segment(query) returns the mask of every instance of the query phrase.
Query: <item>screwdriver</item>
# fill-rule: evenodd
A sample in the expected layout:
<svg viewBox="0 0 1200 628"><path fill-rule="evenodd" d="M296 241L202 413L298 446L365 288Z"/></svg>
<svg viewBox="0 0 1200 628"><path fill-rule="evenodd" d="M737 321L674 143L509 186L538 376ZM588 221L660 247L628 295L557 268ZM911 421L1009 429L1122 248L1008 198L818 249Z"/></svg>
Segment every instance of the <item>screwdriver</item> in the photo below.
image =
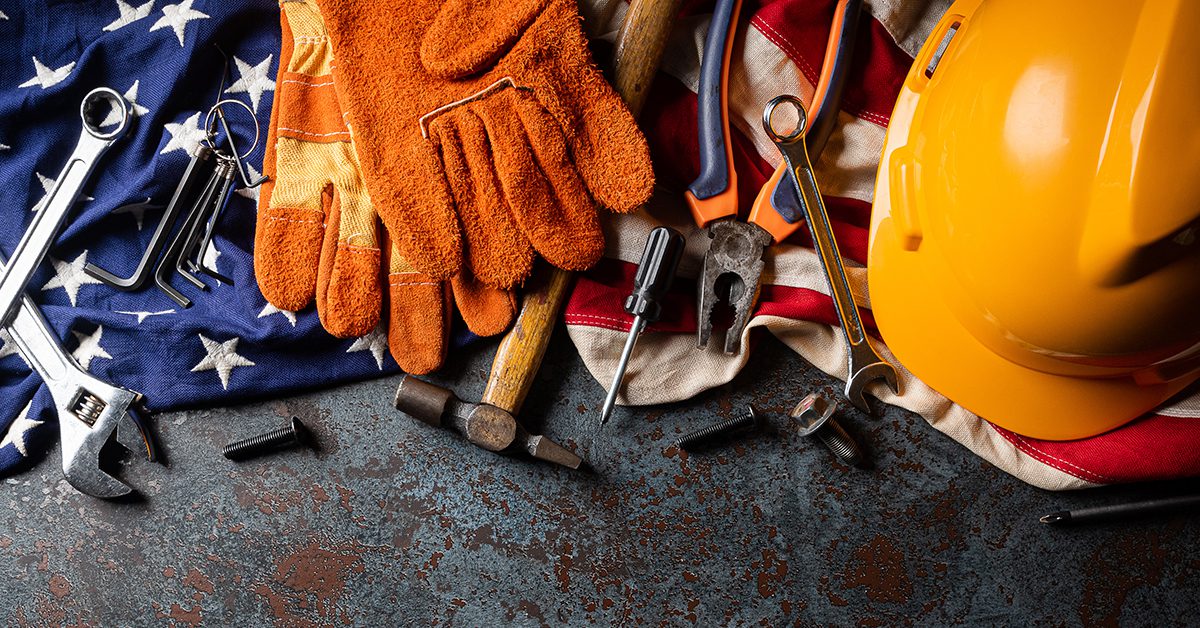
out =
<svg viewBox="0 0 1200 628"><path fill-rule="evenodd" d="M635 317L629 332L611 385L603 406L601 417L601 426L607 421L611 413L638 336L648 323L657 321L661 314L660 302L670 287L685 247L685 239L678 231L669 227L661 226L651 230L634 280L633 290L624 303L624 310Z"/></svg>

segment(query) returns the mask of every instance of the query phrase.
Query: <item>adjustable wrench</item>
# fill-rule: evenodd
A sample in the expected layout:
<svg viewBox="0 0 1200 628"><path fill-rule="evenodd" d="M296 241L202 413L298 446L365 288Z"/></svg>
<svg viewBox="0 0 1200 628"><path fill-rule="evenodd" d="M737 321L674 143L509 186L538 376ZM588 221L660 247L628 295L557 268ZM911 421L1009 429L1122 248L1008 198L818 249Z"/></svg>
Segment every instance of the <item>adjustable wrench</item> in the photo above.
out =
<svg viewBox="0 0 1200 628"><path fill-rule="evenodd" d="M11 262L0 274L0 327L6 326L13 320L28 283L50 249L86 181L101 157L128 129L132 118L129 103L117 92L109 88L97 88L88 93L82 102L80 111L83 127L76 147L59 175L42 208L35 215L29 227L10 257ZM105 131L98 126L103 102L107 102L119 115L120 119L112 129Z"/></svg>
<svg viewBox="0 0 1200 628"><path fill-rule="evenodd" d="M116 498L132 492L130 487L99 468L100 451L116 429L118 442L133 452L143 448L152 463L157 457L155 448L146 428L137 413L143 398L141 394L107 384L84 371L75 359L64 350L40 312L26 295L19 302L16 316L8 329L23 359L42 377L54 400L61 434L64 476L75 488L84 493L99 498Z"/></svg>
<svg viewBox="0 0 1200 628"><path fill-rule="evenodd" d="M782 95L771 100L763 111L763 127L767 134L780 150L786 163L802 209L826 277L848 349L848 374L845 395L854 405L865 412L871 413L863 392L869 382L883 378L893 391L899 395L897 373L895 367L883 359L872 345L859 315L823 200L808 153L805 139L808 119L802 100L790 95ZM781 134L772 126L776 108L785 103L792 105L797 115L796 129L786 134Z"/></svg>
<svg viewBox="0 0 1200 628"><path fill-rule="evenodd" d="M119 442L133 451L144 447L151 462L156 458L155 449L140 418L132 411L142 400L141 394L109 385L86 373L63 348L34 304L24 293L26 284L47 253L68 213L99 158L127 129L130 119L129 105L119 94L107 87L89 92L82 104L83 131L75 150L56 182L48 198L18 245L11 264L6 265L0 259L0 307L1 317L22 357L42 378L54 399L59 418L64 473L67 480L82 493L102 498L114 498L130 493L129 487L99 468L99 452L116 430ZM103 99L109 101L121 118L113 130L105 132L96 126L97 107Z"/></svg>

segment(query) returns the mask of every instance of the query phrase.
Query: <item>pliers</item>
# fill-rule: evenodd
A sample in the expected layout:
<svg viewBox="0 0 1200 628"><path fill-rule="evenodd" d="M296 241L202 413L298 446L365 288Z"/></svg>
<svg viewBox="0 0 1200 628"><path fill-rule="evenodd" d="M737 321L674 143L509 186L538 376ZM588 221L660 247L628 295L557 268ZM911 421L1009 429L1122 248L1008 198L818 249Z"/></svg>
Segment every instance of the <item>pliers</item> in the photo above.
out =
<svg viewBox="0 0 1200 628"><path fill-rule="evenodd" d="M804 215L793 187L785 177L788 168L782 163L760 191L745 223L738 220L737 175L732 161L728 109L728 73L735 28L743 0L718 0L705 44L698 94L698 121L701 173L684 194L698 227L706 228L711 239L698 286L698 347L706 347L711 334L716 303L725 299L734 312L734 320L726 334L724 352L731 354L739 353L741 336L758 299L766 246L782 241L800 227ZM831 33L812 105L813 119L807 142L812 160L816 162L836 123L842 94L853 51L862 0L839 0L835 10Z"/></svg>

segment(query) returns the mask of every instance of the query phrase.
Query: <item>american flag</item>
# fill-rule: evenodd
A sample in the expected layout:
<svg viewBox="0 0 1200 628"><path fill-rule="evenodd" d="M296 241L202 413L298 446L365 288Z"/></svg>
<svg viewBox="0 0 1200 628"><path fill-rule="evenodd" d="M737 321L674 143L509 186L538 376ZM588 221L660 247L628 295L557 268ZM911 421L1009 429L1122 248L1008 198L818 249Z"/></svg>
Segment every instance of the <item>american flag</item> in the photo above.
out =
<svg viewBox="0 0 1200 628"><path fill-rule="evenodd" d="M206 257L233 285L210 280L207 293L176 279L175 285L195 303L184 310L152 286L132 294L116 291L83 272L84 263L93 262L120 275L131 274L203 133L204 115L218 98L239 99L254 112L264 137L270 115L280 44L278 5L268 1L141 0L82 3L39 3L5 0L0 6L0 134L0 181L6 190L0 246L7 258L66 160L80 132L79 105L90 89L106 85L125 95L137 115L132 130L103 157L50 255L28 290L65 346L90 373L117 385L146 394L151 411L221 405L395 373L382 330L352 341L333 338L323 331L315 311L283 312L265 303L254 280L252 256L257 190L237 187ZM0 332L0 474L41 459L58 432L50 394L21 358L6 331ZM247 149L254 140L254 121L239 106L226 109L240 148ZM262 141L248 158L255 175L262 168Z"/></svg>
<svg viewBox="0 0 1200 628"><path fill-rule="evenodd" d="M147 395L153 410L222 405L369 378L396 371L381 331L353 341L334 339L323 331L314 311L284 312L267 305L256 287L251 264L256 190L239 188L218 229L210 260L233 282L202 292L182 287L196 305L184 310L152 288L133 293L116 292L81 271L87 261L127 274L140 256L167 201L202 133L204 114L217 98L238 98L254 111L265 136L279 53L278 6L271 1L158 0L47 4L0 1L0 126L0 179L8 193L0 249L9 254L79 135L79 101L92 87L109 86L124 94L139 115L133 131L106 155L30 292L66 346L91 373ZM684 5L642 122L651 142L661 189L647 212L609 220L609 259L579 279L565 314L571 337L596 380L607 384L631 319L621 310L645 236L656 224L671 224L692 235L681 273L695 276L705 240L690 224L681 193L699 172L695 132L700 53L713 2L688 1ZM1084 441L1055 443L1031 440L1000 430L907 376L904 397L889 400L921 415L935 428L1024 481L1052 490L1200 474L1200 395L1193 395L1119 430ZM877 162L893 100L923 39L949 4L946 0L873 0L861 30L841 118L817 168L844 255L859 264L848 270L857 292L865 293L867 229ZM762 105L782 92L812 98L836 0L746 1L734 51L731 103L741 206L746 209L779 158L759 127ZM766 329L826 373L846 377L840 337L822 273L802 231L770 253L760 305L749 327ZM642 338L627 377L626 402L641 405L681 400L729 381L754 357L752 342L740 356L695 350L694 285L684 280L675 288L669 315ZM0 330L0 473L9 473L43 457L57 431L49 395ZM595 38L612 40L626 9L624 0L583 0L584 24ZM230 113L240 146L249 146L255 132L248 116ZM261 144L248 159L260 171ZM223 85L225 62L214 43L230 57Z"/></svg>

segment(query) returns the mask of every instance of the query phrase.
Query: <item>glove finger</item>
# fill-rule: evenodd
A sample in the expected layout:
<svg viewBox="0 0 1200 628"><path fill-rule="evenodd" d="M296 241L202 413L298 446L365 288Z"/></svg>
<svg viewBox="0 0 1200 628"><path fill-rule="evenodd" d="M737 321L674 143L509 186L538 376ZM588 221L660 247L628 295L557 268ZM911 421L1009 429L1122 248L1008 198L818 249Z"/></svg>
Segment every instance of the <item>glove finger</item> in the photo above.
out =
<svg viewBox="0 0 1200 628"><path fill-rule="evenodd" d="M454 301L469 330L476 335L486 337L498 335L507 329L516 315L517 303L513 291L488 286L464 272L451 280Z"/></svg>
<svg viewBox="0 0 1200 628"><path fill-rule="evenodd" d="M424 273L440 279L447 279L458 273L462 266L463 255L462 235L452 199L437 150L431 141L420 139L414 142L404 138L385 138L389 143L386 150L373 150L367 142L360 142L358 127L354 127L365 179L376 200L375 207L400 253L410 265ZM404 146L398 152L393 146Z"/></svg>
<svg viewBox="0 0 1200 628"><path fill-rule="evenodd" d="M255 273L261 291L266 300L282 310L299 311L312 302L316 289L319 259L321 254L328 203L321 198L330 181L321 174L329 161L327 152L320 147L282 136L278 139L276 154L277 172L269 196L264 196L266 206L259 209L255 239Z"/></svg>
<svg viewBox="0 0 1200 628"><path fill-rule="evenodd" d="M547 4L547 0L508 0L502 3L491 0L451 0L444 3L423 38L420 53L423 66L434 76L449 79L462 78L488 69L513 46Z"/></svg>
<svg viewBox="0 0 1200 628"><path fill-rule="evenodd" d="M487 142L487 133L481 120L467 108L460 108L437 119L431 127L431 136L439 146L448 182L461 223L466 242L464 253L465 270L459 274L469 273L483 283L501 288L510 288L525 279L531 272L535 255L531 245L516 223L504 197L491 158L491 150Z"/></svg>
<svg viewBox="0 0 1200 628"><path fill-rule="evenodd" d="M427 374L440 368L446 356L449 332L450 301L443 282L418 272L402 258L396 246L389 246L388 344L390 352L401 369L410 374Z"/></svg>
<svg viewBox="0 0 1200 628"><path fill-rule="evenodd" d="M561 130L538 103L517 90L509 89L472 105L486 127L501 185L517 223L538 253L555 266L569 270L583 270L595 264L603 254L604 238L593 203L570 160Z"/></svg>
<svg viewBox="0 0 1200 628"><path fill-rule="evenodd" d="M312 7L290 2L280 12L281 32L279 89L275 90L262 172L267 177L260 192L254 252L256 279L265 298L276 307L293 311L302 309L312 302L315 294L329 199L325 191L329 183L331 153L328 148L308 142L313 131L344 130L329 81L321 81L318 74L328 75L328 63L317 62L330 56L322 43L320 19ZM331 142L336 133L318 133L317 137Z"/></svg>
<svg viewBox="0 0 1200 628"><path fill-rule="evenodd" d="M527 36L544 38L544 48L556 51L555 63L540 65L547 73L546 83L554 89L536 89L538 99L558 123L565 137L579 173L597 202L616 212L631 212L649 201L654 185L654 174L647 142L627 106L595 65L578 17L578 8L574 0L553 0Z"/></svg>
<svg viewBox="0 0 1200 628"><path fill-rule="evenodd" d="M318 286L318 311L324 327L334 336L342 338L359 338L369 333L379 325L383 302L381 279L381 256L377 224L365 189L355 167L343 166L336 171L330 217L322 250ZM351 144L330 145L340 149L342 159L353 159Z"/></svg>

